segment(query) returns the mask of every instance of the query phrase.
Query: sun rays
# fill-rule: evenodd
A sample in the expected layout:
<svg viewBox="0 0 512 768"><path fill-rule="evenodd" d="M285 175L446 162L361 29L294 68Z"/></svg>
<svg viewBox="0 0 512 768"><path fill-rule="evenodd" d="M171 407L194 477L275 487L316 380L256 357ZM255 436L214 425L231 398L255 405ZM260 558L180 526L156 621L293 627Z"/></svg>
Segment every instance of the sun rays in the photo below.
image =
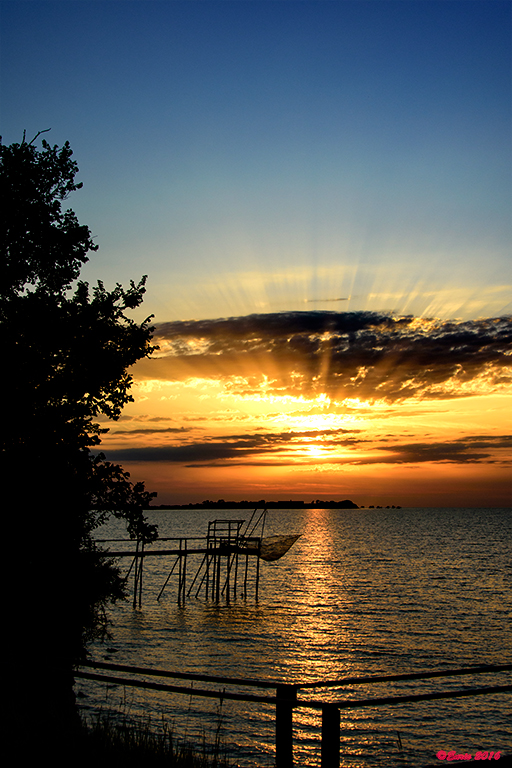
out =
<svg viewBox="0 0 512 768"><path fill-rule="evenodd" d="M425 478L439 478L447 494L464 487L463 476L479 477L484 494L489 494L488 478L493 477L492 493L498 504L506 497L511 447L505 432L512 385L509 348L512 337L512 319L506 317L466 322L367 312L337 312L327 311L280 313L162 324L156 328L158 355L135 366L134 403L127 408L121 429L114 426L103 442L108 457L116 458L171 490L174 484L208 498L219 483L265 496L260 489L268 482L277 498L305 492L318 496L313 484L320 482L332 498L341 493L352 498L345 485L352 482L358 503L376 482L382 489L393 479L407 488L412 477L424 493L434 491ZM475 504L474 485L467 481L472 490L465 503ZM394 495L392 502L408 504Z"/></svg>

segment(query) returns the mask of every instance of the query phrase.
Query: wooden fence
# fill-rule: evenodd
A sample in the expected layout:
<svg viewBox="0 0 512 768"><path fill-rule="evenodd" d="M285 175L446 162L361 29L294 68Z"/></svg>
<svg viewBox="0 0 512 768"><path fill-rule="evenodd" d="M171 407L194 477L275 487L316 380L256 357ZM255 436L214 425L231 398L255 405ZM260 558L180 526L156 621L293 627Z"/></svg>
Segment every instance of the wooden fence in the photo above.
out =
<svg viewBox="0 0 512 768"><path fill-rule="evenodd" d="M276 768L293 768L293 710L299 708L307 708L322 711L321 750L321 768L338 768L340 744L340 710L368 707L390 706L432 700L478 696L512 691L512 684L492 685L426 693L347 699L326 702L321 700L298 698L299 690L338 688L346 686L429 679L458 676L469 676L512 671L512 663L437 670L389 675L373 675L341 678L336 680L305 682L282 682L267 680L196 674L94 661L88 661L75 671L76 677L122 685L193 696L271 704L275 706L276 750ZM202 689L189 686L155 682L140 679L141 676L173 679L247 688L273 689L276 695L269 695L221 690ZM87 670L92 668L102 670L101 674ZM104 672L124 673L122 676L108 674Z"/></svg>

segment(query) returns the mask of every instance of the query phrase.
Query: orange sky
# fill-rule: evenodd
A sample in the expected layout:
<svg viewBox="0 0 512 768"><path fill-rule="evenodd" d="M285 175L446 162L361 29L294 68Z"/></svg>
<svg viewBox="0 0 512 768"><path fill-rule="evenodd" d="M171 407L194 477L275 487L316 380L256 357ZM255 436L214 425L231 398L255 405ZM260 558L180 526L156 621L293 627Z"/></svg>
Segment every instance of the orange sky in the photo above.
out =
<svg viewBox="0 0 512 768"><path fill-rule="evenodd" d="M148 489L158 491L157 503L185 503L207 499L351 499L360 505L443 506L509 506L511 501L509 425L511 412L510 319L452 322L372 312L290 312L227 319L167 323L156 326L155 342L160 346L154 357L134 366L133 400L102 442L108 458L122 463L135 480L144 479Z"/></svg>

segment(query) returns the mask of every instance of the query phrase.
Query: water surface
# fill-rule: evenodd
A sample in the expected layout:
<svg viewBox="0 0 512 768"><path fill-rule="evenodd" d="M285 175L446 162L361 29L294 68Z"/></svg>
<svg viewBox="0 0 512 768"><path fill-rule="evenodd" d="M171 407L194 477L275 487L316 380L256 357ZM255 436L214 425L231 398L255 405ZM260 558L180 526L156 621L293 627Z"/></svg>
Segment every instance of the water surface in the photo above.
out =
<svg viewBox="0 0 512 768"><path fill-rule="evenodd" d="M289 681L313 681L360 675L398 673L512 661L512 570L512 511L487 509L368 509L356 510L269 510L264 533L301 533L301 538L279 562L261 564L258 601L250 584L248 599L241 599L241 589L229 603L191 597L183 606L177 605L177 578L173 575L160 601L156 600L174 559L161 557L145 560L142 607L134 611L130 601L115 606L111 612L113 639L93 647L92 657L115 662L198 673ZM374 768L391 764L415 767L437 762L435 755L441 749L474 754L479 750L512 752L509 721L510 693L378 708L341 711L341 767ZM214 701L79 682L82 706L89 715L105 704L136 716L150 715L154 722L165 716L177 732L194 740L212 738L220 721L222 735L235 763L253 768L274 765L274 709L268 706L224 701L221 708ZM434 681L352 686L343 689L306 691L302 698L346 699L508 683L505 674ZM161 537L205 535L209 519L247 519L251 514L246 509L150 512L151 521L158 523ZM319 765L320 714L302 708L294 713L296 765ZM115 537L124 535L116 520L99 535ZM189 580L200 561L199 557L188 565Z"/></svg>

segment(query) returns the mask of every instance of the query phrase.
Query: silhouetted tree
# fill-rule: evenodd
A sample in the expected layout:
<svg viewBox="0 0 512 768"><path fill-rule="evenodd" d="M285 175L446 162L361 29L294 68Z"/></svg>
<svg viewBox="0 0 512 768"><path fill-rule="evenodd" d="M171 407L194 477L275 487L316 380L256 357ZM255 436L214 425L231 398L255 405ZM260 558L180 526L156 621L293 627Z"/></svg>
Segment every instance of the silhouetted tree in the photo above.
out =
<svg viewBox="0 0 512 768"><path fill-rule="evenodd" d="M97 250L88 227L80 225L73 211L62 211L62 201L82 185L74 182L78 169L68 142L60 149L43 140L41 150L23 137L22 142L0 147L0 340L4 372L0 379L1 400L5 410L0 453L4 515L4 546L15 549L8 589L14 599L9 651L16 657L18 680L10 705L13 714L32 736L37 725L37 748L45 755L44 743L66 755L76 723L73 692L73 666L85 656L87 642L106 631L105 607L124 595L124 585L114 561L99 556L92 532L111 514L127 518L130 535L148 541L155 538L157 529L146 522L143 512L153 494L146 492L142 483L132 484L127 473L89 450L100 443L101 430L94 419L101 415L117 420L124 405L131 400L129 366L152 352L150 317L138 325L125 313L141 305L146 278L126 290L119 284L109 292L100 281L92 290L78 278L89 251Z"/></svg>

